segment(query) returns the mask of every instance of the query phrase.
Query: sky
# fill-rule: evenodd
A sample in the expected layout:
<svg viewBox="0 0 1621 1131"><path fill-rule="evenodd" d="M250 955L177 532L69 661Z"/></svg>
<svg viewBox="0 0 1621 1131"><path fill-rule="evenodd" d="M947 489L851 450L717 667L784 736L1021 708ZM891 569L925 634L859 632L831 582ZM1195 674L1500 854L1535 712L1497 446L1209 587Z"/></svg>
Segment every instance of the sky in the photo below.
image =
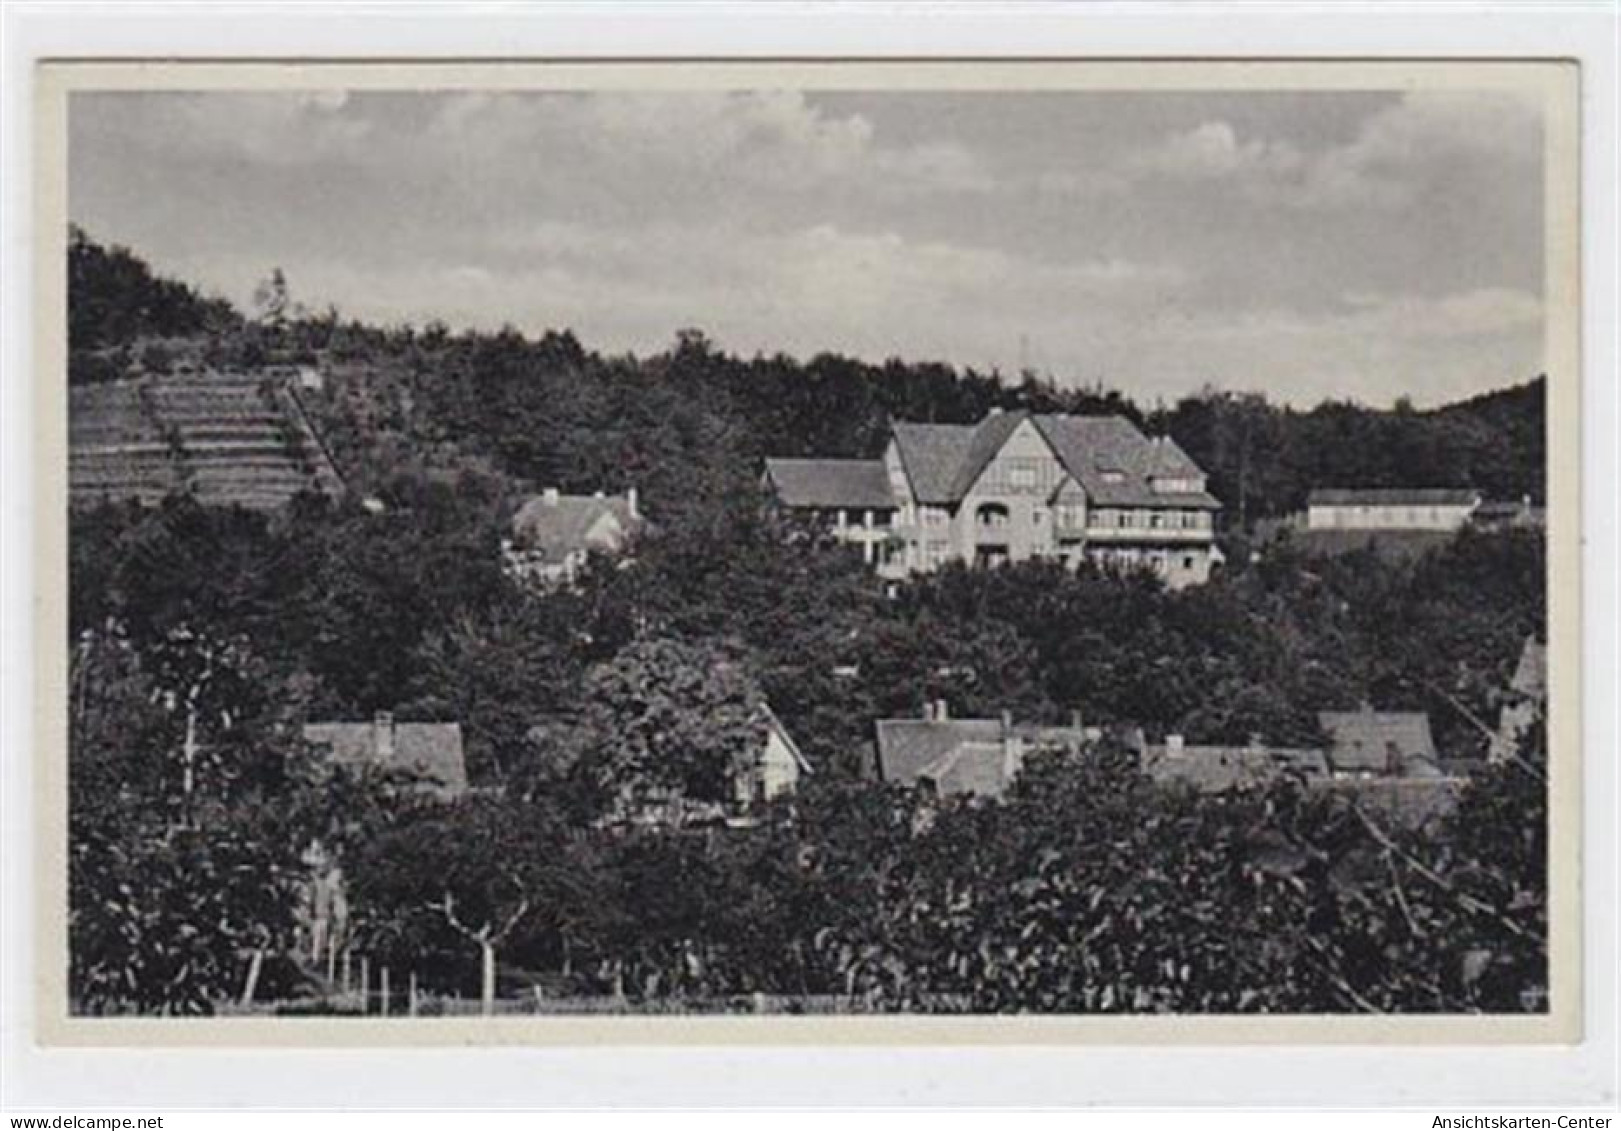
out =
<svg viewBox="0 0 1621 1131"><path fill-rule="evenodd" d="M1214 385L1304 406L1329 398L1435 405L1525 380L1543 370L1542 124L1538 106L1513 93L1477 91L1259 92L819 92L751 91L476 93L79 93L70 104L69 216L99 240L130 246L160 270L249 308L255 284L280 266L297 302L374 322L572 330L591 349L650 354L696 326L729 352L934 360L1011 374L1028 366L1064 385L1103 383L1152 404Z"/></svg>

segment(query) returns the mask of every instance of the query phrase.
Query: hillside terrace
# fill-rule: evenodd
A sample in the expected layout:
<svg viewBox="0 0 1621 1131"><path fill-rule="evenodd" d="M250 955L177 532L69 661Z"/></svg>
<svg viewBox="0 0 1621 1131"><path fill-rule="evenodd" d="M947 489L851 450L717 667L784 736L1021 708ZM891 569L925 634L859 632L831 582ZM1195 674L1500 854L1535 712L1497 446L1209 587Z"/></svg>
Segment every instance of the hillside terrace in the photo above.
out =
<svg viewBox="0 0 1621 1131"><path fill-rule="evenodd" d="M172 492L187 492L205 504L271 510L282 507L303 489L334 495L342 492L342 482L307 418L290 382L264 378L255 373L209 373L147 378L71 388L69 420L69 485L72 504L131 499L151 505Z"/></svg>

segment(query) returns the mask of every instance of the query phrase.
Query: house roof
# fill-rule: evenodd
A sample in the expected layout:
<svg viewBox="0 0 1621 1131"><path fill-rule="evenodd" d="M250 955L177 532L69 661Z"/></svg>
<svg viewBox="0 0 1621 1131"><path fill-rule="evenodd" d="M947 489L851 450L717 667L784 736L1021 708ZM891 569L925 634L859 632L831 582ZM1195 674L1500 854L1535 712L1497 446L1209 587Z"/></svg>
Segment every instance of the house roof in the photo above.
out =
<svg viewBox="0 0 1621 1131"><path fill-rule="evenodd" d="M920 503L928 505L950 504L961 500L956 486L960 471L968 463L978 425L967 425L897 422L892 425L892 434L914 493Z"/></svg>
<svg viewBox="0 0 1621 1131"><path fill-rule="evenodd" d="M1426 762L1433 767L1439 765L1427 714L1420 712L1381 712L1365 709L1351 712L1319 712L1320 727L1330 736L1329 762L1334 771L1386 773L1392 748L1402 760L1404 772L1417 772L1418 762Z"/></svg>
<svg viewBox="0 0 1621 1131"><path fill-rule="evenodd" d="M821 459L793 459L771 458L766 460L766 475L781 502L790 507L894 509L898 506L892 494L887 470L881 460Z"/></svg>
<svg viewBox="0 0 1621 1131"><path fill-rule="evenodd" d="M622 496L537 495L530 498L518 509L512 521L514 540L523 549L539 553L547 560L562 560L572 553L590 550L615 548L616 538L641 525L641 520L633 512L629 500ZM603 518L608 518L618 533L614 538L604 538L597 533Z"/></svg>
<svg viewBox="0 0 1621 1131"><path fill-rule="evenodd" d="M1308 496L1308 506L1393 505L1432 506L1466 506L1479 502L1480 494L1475 489L1397 487L1393 488L1322 488L1311 491Z"/></svg>
<svg viewBox="0 0 1621 1131"><path fill-rule="evenodd" d="M1270 748L1246 746L1186 746L1175 752L1163 745L1144 748L1142 763L1144 772L1153 780L1186 782L1202 792L1220 792L1242 785L1265 782L1285 773L1298 773L1310 778L1327 776L1328 765L1323 751L1309 748Z"/></svg>
<svg viewBox="0 0 1621 1131"><path fill-rule="evenodd" d="M1540 701L1546 697L1546 645L1529 636L1525 642L1511 682L1511 689L1522 696Z"/></svg>
<svg viewBox="0 0 1621 1131"><path fill-rule="evenodd" d="M1153 481L1158 478L1203 479L1204 472L1170 437L1148 438L1127 418L1029 413L1022 411L992 413L976 425L896 423L892 431L903 463L919 501L926 504L959 503L1018 426L1029 419L1036 427L1071 477L1081 484L1094 505L1218 509L1221 503L1205 491L1167 493L1154 490Z"/></svg>
<svg viewBox="0 0 1621 1131"><path fill-rule="evenodd" d="M1093 417L1070 415L1040 415L1033 419L1067 470L1083 487L1093 505L1219 509L1221 503L1206 491L1166 493L1154 490L1153 481L1160 478L1204 479L1204 472L1170 436L1149 438L1124 416Z"/></svg>
<svg viewBox="0 0 1621 1131"><path fill-rule="evenodd" d="M769 704L762 704L762 711L768 726L781 740L797 764L800 771L804 773L812 773L812 767L795 740Z"/></svg>
<svg viewBox="0 0 1621 1131"><path fill-rule="evenodd" d="M397 722L391 723L379 722L329 722L308 724L302 729L305 741L328 748L334 764L351 769L374 768L409 772L423 779L425 785L450 795L458 795L467 789L467 781L461 729L458 723ZM385 757L382 741L391 725L394 750L391 757Z"/></svg>
<svg viewBox="0 0 1621 1131"><path fill-rule="evenodd" d="M1001 772L1003 723L997 719L880 719L875 724L879 771L883 780L910 785L925 777L932 778L944 793L945 787L939 775L950 775L956 780L975 777L975 771L962 760L985 760L994 746L998 778ZM974 748L969 754L959 754L959 749Z"/></svg>
<svg viewBox="0 0 1621 1131"><path fill-rule="evenodd" d="M1016 763L1033 748L1076 743L1087 739L1087 733L1074 727L1010 724L1000 719L973 718L953 719L906 719L879 719L875 725L879 772L884 780L909 785L928 778L941 794L968 793L988 797L1001 797L1010 780L1005 739L1015 743Z"/></svg>
<svg viewBox="0 0 1621 1131"><path fill-rule="evenodd" d="M983 797L1000 797L1008 784L1003 743L999 739L995 741L973 741L960 743L934 762L922 768L914 780L927 779L933 782L937 791L943 795L968 794Z"/></svg>
<svg viewBox="0 0 1621 1131"><path fill-rule="evenodd" d="M1474 508L1472 515L1475 521L1481 522L1529 519L1540 513L1543 508L1533 506L1527 501L1490 500L1482 502Z"/></svg>

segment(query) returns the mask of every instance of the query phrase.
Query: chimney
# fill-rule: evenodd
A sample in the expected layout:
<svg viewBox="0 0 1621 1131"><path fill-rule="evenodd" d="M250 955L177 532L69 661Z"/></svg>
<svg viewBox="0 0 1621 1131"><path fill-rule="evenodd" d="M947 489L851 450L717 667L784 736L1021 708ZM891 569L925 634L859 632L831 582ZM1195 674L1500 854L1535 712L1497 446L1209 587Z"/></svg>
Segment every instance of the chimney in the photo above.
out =
<svg viewBox="0 0 1621 1131"><path fill-rule="evenodd" d="M559 503L560 495L559 490L554 487L549 487L544 489L543 494L543 501L546 506L555 506Z"/></svg>
<svg viewBox="0 0 1621 1131"><path fill-rule="evenodd" d="M605 497L604 492L600 489L598 489L593 492L593 498L600 500Z"/></svg>
<svg viewBox="0 0 1621 1131"><path fill-rule="evenodd" d="M1165 748L1168 755L1175 756L1181 756L1185 749L1184 736L1179 733L1166 735L1165 742Z"/></svg>
<svg viewBox="0 0 1621 1131"><path fill-rule="evenodd" d="M1073 709L1070 713L1070 729L1078 736L1082 736L1085 732L1083 712L1079 709Z"/></svg>
<svg viewBox="0 0 1621 1131"><path fill-rule="evenodd" d="M380 710L375 713L373 724L373 746L377 759L384 764L393 762L395 750L394 720L391 712Z"/></svg>
<svg viewBox="0 0 1621 1131"><path fill-rule="evenodd" d="M631 518L640 518L639 509L638 492L636 486L630 486L627 490L626 495L628 510Z"/></svg>
<svg viewBox="0 0 1621 1131"><path fill-rule="evenodd" d="M939 721L948 721L950 717L948 703L946 699L942 698L937 700L935 704L936 712L936 719Z"/></svg>
<svg viewBox="0 0 1621 1131"><path fill-rule="evenodd" d="M1251 752L1260 752L1264 750L1264 745L1261 734L1252 731L1248 736L1247 747Z"/></svg>
<svg viewBox="0 0 1621 1131"><path fill-rule="evenodd" d="M991 406L987 412L987 417L1001 415L1003 411L1002 406Z"/></svg>

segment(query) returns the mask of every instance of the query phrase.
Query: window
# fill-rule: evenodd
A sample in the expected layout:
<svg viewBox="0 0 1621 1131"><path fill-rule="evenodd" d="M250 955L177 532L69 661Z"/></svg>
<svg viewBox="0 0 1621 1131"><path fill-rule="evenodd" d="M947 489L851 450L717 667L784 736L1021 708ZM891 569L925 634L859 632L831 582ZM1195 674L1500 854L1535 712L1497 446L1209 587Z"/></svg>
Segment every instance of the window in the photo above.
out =
<svg viewBox="0 0 1621 1131"><path fill-rule="evenodd" d="M1008 470L1008 481L1012 486L1022 488L1032 488L1036 486L1037 480L1035 468L1027 464L1012 464Z"/></svg>
<svg viewBox="0 0 1621 1131"><path fill-rule="evenodd" d="M976 520L981 527L1000 528L1007 526L1010 518L1007 506L999 503L987 503L979 507L976 513Z"/></svg>

